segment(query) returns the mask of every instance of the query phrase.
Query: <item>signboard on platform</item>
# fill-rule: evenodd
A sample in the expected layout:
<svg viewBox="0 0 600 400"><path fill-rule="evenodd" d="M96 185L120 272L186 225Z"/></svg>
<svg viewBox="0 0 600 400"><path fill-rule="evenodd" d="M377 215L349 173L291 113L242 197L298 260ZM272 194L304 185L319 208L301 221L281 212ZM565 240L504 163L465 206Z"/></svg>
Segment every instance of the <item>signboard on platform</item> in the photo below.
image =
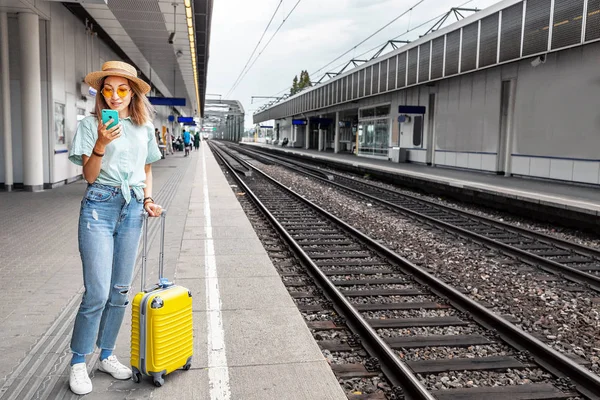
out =
<svg viewBox="0 0 600 400"><path fill-rule="evenodd" d="M184 117L180 116L179 118L178 116L177 122L186 124L189 123L194 122L194 121L193 117Z"/></svg>
<svg viewBox="0 0 600 400"><path fill-rule="evenodd" d="M307 120L303 119L292 119L292 125L307 125Z"/></svg>
<svg viewBox="0 0 600 400"><path fill-rule="evenodd" d="M424 115L426 112L426 107L424 106L412 106L408 105L402 106L402 104L399 108L398 112L401 114L417 114Z"/></svg>
<svg viewBox="0 0 600 400"><path fill-rule="evenodd" d="M186 104L186 100L185 98L163 97L148 97L149 102L153 105L158 106L185 106Z"/></svg>

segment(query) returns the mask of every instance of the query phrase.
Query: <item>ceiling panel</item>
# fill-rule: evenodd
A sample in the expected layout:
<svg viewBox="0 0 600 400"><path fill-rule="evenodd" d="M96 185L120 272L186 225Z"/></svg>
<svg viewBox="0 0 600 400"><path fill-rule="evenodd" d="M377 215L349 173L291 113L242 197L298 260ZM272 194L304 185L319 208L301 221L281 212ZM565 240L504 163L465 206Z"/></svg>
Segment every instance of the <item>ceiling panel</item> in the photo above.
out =
<svg viewBox="0 0 600 400"><path fill-rule="evenodd" d="M188 105L195 105L196 95L187 30L183 0L175 0L177 5L174 16L173 0L111 0L107 6L88 6L84 4L85 8L100 25L139 68L143 69L146 76L152 76L152 83L167 96L186 97ZM205 92L205 58L207 61L207 49L205 45L207 25L206 9L212 14L212 0L193 0L196 40L199 45L196 50L202 65L198 64L200 97L202 103ZM169 35L174 29L177 33L174 44L168 43Z"/></svg>

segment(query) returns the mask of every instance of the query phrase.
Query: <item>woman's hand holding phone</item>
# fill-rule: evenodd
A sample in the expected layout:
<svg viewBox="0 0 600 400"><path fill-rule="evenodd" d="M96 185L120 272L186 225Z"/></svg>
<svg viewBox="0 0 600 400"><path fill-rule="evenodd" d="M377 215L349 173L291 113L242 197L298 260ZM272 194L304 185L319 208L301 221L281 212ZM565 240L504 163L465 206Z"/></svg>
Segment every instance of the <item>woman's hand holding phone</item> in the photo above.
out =
<svg viewBox="0 0 600 400"><path fill-rule="evenodd" d="M119 123L111 128L108 128L109 125L114 122L113 119L109 119L106 123L98 124L98 138L96 144L97 147L101 147L96 150L103 152L106 146L116 139L121 136L122 128L121 124Z"/></svg>

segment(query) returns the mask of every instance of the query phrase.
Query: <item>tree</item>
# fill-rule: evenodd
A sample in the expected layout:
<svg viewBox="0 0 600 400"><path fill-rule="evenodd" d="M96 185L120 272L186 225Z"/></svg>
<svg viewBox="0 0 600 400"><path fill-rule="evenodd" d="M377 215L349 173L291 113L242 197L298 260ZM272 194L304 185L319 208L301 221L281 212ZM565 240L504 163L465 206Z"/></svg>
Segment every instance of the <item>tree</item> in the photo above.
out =
<svg viewBox="0 0 600 400"><path fill-rule="evenodd" d="M290 90L290 94L293 95L299 92L304 88L312 86L308 72L306 70L302 70L300 74L300 78L296 75L293 80L292 88Z"/></svg>

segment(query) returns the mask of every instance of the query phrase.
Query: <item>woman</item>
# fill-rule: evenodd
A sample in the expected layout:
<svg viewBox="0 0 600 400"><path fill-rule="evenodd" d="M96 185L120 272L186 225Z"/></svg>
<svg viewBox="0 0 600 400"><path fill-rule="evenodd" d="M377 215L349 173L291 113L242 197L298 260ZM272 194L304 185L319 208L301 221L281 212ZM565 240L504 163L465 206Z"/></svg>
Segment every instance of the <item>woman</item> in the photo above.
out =
<svg viewBox="0 0 600 400"><path fill-rule="evenodd" d="M162 209L152 198L152 175L151 164L161 158L151 121L152 109L145 95L150 91L150 86L137 77L136 69L127 63L110 61L102 65L102 70L86 75L85 82L97 90L95 115L84 118L79 124L69 156L70 161L83 166L83 175L88 184L81 206L78 231L79 249L82 262L85 291L75 322L71 344L72 356L70 378L70 389L77 394L85 394L92 391L92 384L86 369L85 356L95 351L94 342L101 349L99 370L110 374L117 379L130 379L131 369L120 363L112 353L127 305L142 226L144 209L152 217L160 216ZM118 110L119 123L109 129L112 119L102 124L101 115L103 109Z"/></svg>

